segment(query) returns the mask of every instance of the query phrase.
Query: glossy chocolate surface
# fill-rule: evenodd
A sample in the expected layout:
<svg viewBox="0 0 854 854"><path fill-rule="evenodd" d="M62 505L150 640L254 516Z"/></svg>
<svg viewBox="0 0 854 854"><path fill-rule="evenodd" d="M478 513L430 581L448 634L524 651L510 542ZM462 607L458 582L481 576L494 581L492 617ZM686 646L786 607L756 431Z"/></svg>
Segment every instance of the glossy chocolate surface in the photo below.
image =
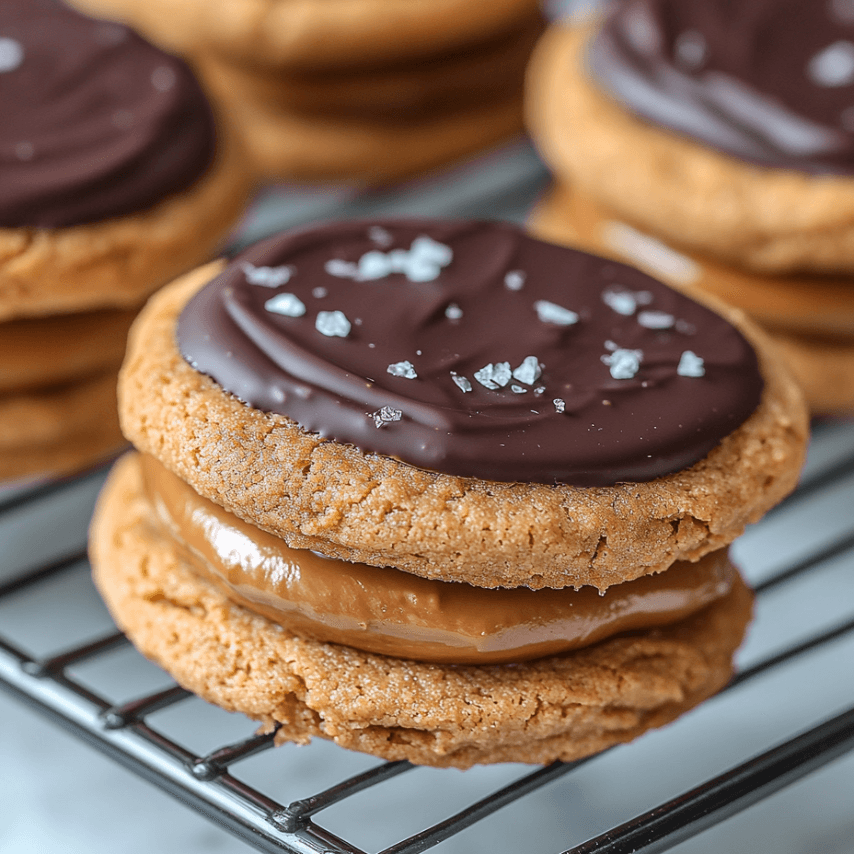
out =
<svg viewBox="0 0 854 854"><path fill-rule="evenodd" d="M588 58L591 71L601 86L637 115L744 160L764 166L793 169L813 173L850 174L854 169L854 3L848 0L626 0L618 5L591 46Z"/></svg>
<svg viewBox="0 0 854 854"><path fill-rule="evenodd" d="M53 0L1 0L0 13L0 227L54 228L89 223L142 211L197 181L211 163L214 149L214 122L204 94L185 64L150 45L123 25L92 20Z"/></svg>
<svg viewBox="0 0 854 854"><path fill-rule="evenodd" d="M144 487L161 527L198 573L219 588L228 598L302 636L398 657L437 662L487 664L519 661L580 649L622 632L642 630L677 622L730 592L735 574L724 549L708 555L697 563L677 562L664 573L612 586L603 596L592 586L577 590L483 589L462 583L428 580L400 571L322 557L310 551L291 549L280 539L258 529L202 497L152 457L141 458Z"/></svg>
<svg viewBox="0 0 854 854"><path fill-rule="evenodd" d="M289 416L306 431L439 472L506 482L519 481L599 486L624 481L646 481L693 464L751 415L760 400L762 384L754 352L742 335L722 318L634 268L530 238L514 225L482 222L392 221L330 225L274 237L247 250L188 303L178 321L179 350L190 364L252 407Z"/></svg>

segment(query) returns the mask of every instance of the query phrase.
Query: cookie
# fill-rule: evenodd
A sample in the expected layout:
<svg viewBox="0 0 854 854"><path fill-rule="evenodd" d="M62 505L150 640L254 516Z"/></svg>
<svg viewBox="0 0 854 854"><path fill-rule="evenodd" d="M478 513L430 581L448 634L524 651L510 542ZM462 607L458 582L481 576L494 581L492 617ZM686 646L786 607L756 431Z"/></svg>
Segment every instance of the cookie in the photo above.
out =
<svg viewBox="0 0 854 854"><path fill-rule="evenodd" d="M215 122L203 92L185 65L148 44L122 25L94 21L48 0L8 0L0 10L3 51L0 72L5 120L0 132L0 319L139 305L150 292L184 270L206 259L238 216L245 202L249 177L236 141L224 138L217 152Z"/></svg>
<svg viewBox="0 0 854 854"><path fill-rule="evenodd" d="M128 330L132 321L136 315L136 311L103 310L93 312L19 319L0 323L0 399L6 393L60 384L99 373L108 368L116 370L123 358Z"/></svg>
<svg viewBox="0 0 854 854"><path fill-rule="evenodd" d="M114 617L141 651L202 697L257 719L282 742L322 737L377 756L439 766L508 761L538 763L581 758L666 723L725 684L750 615L751 595L728 560L725 545L793 485L806 443L806 415L796 387L757 333L734 312L739 326L634 268L530 238L510 224L404 220L333 224L275 236L235 258L198 269L156 295L135 324L119 386L122 427L140 451L121 460L100 497L89 537L94 579Z"/></svg>
<svg viewBox="0 0 854 854"><path fill-rule="evenodd" d="M761 275L677 249L632 226L583 195L558 185L536 206L528 225L537 236L629 262L673 285L694 292L707 292L742 310L767 329L801 385L813 414L849 413L854 407L854 382L851 371L854 348L854 289L851 281L840 276L796 275Z"/></svg>
<svg viewBox="0 0 854 854"><path fill-rule="evenodd" d="M730 678L732 654L741 639L750 614L751 596L736 575L730 593L697 613L668 627L626 634L574 652L510 665L444 665L369 653L349 646L304 639L233 603L196 573L191 562L156 524L156 514L142 487L138 455L120 461L98 503L89 545L97 584L116 620L143 652L171 672L181 684L226 709L243 711L269 729L278 724L277 741L307 742L315 736L330 739L342 746L390 759L406 759L421 764L465 768L477 763L509 761L535 763L575 759L632 739L651 727L663 725L723 686Z"/></svg>
<svg viewBox="0 0 854 854"><path fill-rule="evenodd" d="M229 62L214 56L199 57L194 63L203 80L210 78L223 103L242 100L246 96L273 109L308 117L314 115L347 120L410 121L506 98L509 92L521 93L524 73L531 51L543 28L542 21L535 19L486 43L452 53L404 62L397 66L309 73L277 70ZM232 91L243 93L240 97L228 99Z"/></svg>
<svg viewBox="0 0 854 854"><path fill-rule="evenodd" d="M118 368L116 364L93 375L50 386L0 394L0 481L12 480L33 475L59 475L76 471L113 456L127 444L120 431L116 409L116 384Z"/></svg>
<svg viewBox="0 0 854 854"><path fill-rule="evenodd" d="M540 43L529 70L528 124L538 146L561 182L569 184L645 231L701 254L762 273L819 272L854 272L854 193L852 133L845 125L844 110L851 101L853 80L821 78L833 62L832 44L846 45L854 32L854 24L832 18L831 5L794 0L752 16L733 16L719 3L668 3L634 0L620 5L605 25L554 26Z"/></svg>
<svg viewBox="0 0 854 854"><path fill-rule="evenodd" d="M395 120L385 118L357 119L350 116L306 115L282 110L258 97L255 85L244 87L245 80L208 66L206 78L213 95L227 104L232 121L240 130L242 141L255 172L265 180L289 180L374 185L401 180L463 159L521 134L523 127L521 92L512 90L496 100L465 108Z"/></svg>
<svg viewBox="0 0 854 854"><path fill-rule="evenodd" d="M223 271L221 263L198 270L156 295L133 328L120 388L120 410L126 435L209 499L292 545L337 557L485 587L593 585L604 588L722 548L794 486L805 443L806 416L797 386L767 348L764 337L737 313L720 309L759 350L758 365L750 345L722 318L633 269L532 240L512 225L406 222L338 225L296 233L258 245ZM305 312L283 321L318 345L359 360L356 374L292 378L259 355L281 337L264 302L281 294L284 310ZM216 382L188 365L176 341L176 325L185 305L213 278L207 296L232 288L239 294L241 332L213 301L198 317L214 312L187 340L216 362ZM412 348L452 334L455 350L438 366ZM685 351L706 360L715 382L676 373L683 358L704 371ZM501 419L478 417L490 389L500 389ZM649 294L649 306L622 315L611 307L636 294ZM432 373L430 384L407 378L421 366ZM650 389L676 385L681 393L661 398ZM580 338L577 363L561 348ZM670 330L644 327L634 315L649 323L670 321ZM252 365L232 378L222 367ZM645 347L655 366L639 370ZM186 350L182 351L201 371L212 371ZM335 393L318 391L316 384L334 383ZM579 291L567 291L567 282L581 282ZM295 369L292 356L274 354ZM625 433L627 411L635 427ZM322 418L334 418L333 434Z"/></svg>
<svg viewBox="0 0 854 854"><path fill-rule="evenodd" d="M300 71L337 70L370 67L433 56L478 45L501 33L510 32L540 14L536 0L493 0L487 8L471 0L407 0L364 0L337 2L326 0L249 0L240 4L202 0L156 0L142 3L135 0L75 0L75 5L95 15L127 21L157 43L178 54L196 57L214 55L244 64Z"/></svg>

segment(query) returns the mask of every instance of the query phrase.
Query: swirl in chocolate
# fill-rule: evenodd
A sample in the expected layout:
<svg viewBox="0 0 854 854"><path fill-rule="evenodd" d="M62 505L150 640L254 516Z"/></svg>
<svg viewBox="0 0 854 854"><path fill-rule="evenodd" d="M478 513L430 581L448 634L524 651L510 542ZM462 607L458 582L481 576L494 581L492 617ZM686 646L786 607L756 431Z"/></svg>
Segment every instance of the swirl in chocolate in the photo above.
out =
<svg viewBox="0 0 854 854"><path fill-rule="evenodd" d="M560 482L590 487L651 479L696 463L756 409L763 386L754 352L742 335L721 317L634 268L531 238L510 223L411 221L328 225L274 237L247 250L190 301L178 319L177 346L189 364L254 408L288 416L306 431L439 472L499 481Z"/></svg>
<svg viewBox="0 0 854 854"><path fill-rule="evenodd" d="M169 195L184 190L203 174L212 160L214 148L213 115L198 84L185 64L153 47L122 25L89 19L52 0L4 0L0 5L0 114L0 227L55 228L89 223L143 211Z"/></svg>
<svg viewBox="0 0 854 854"><path fill-rule="evenodd" d="M400 571L322 557L309 551L289 548L282 540L243 521L200 495L152 457L141 457L144 487L161 534L169 537L198 574L219 588L228 598L302 636L394 656L436 662L486 664L521 661L585 647L622 632L641 630L675 623L729 593L736 578L725 549L711 553L696 563L676 562L667 572L615 585L602 594L591 586L577 590L483 589L463 583L429 580Z"/></svg>
<svg viewBox="0 0 854 854"><path fill-rule="evenodd" d="M589 63L594 76L603 87L635 114L744 160L764 166L815 173L846 174L854 173L854 3L848 0L738 0L627 0L616 7L590 48Z"/></svg>

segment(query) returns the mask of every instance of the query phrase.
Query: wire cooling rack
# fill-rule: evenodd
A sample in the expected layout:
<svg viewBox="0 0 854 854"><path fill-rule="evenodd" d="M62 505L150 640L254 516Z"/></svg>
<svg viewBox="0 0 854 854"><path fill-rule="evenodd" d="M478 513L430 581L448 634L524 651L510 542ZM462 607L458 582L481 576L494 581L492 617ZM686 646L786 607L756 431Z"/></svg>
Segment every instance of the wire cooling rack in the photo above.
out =
<svg viewBox="0 0 854 854"><path fill-rule="evenodd" d="M787 736L769 745L756 736L757 747L708 774L709 761L692 764L692 755L722 735L704 726L702 740L680 737L681 721L655 735L662 763L679 769L690 784L633 817L628 815L581 844L570 834L560 850L583 854L665 850L738 813L854 748L854 667L851 654L854 633L854 424L836 422L817 426L809 466L797 492L749 532L735 552L757 595L757 620L732 683L695 713L713 721L725 714L771 720L779 701L766 691L769 681L792 681L783 694L797 707L800 695L822 690L793 668L806 663L811 676L826 676L835 689L830 699L789 726ZM53 581L68 574L88 584L86 554L81 547L13 571L0 565L0 687L261 851L360 854L367 850L331 829L323 817L350 798L384 798L392 779L406 774L416 798L430 800L438 774L454 775L455 786L466 775L415 768L406 762L381 763L337 780L334 768L350 755L333 747L325 755L334 783L321 791L304 790L299 798L282 801L243 780L240 766L272 748L272 735L256 736L246 720L246 737L199 753L169 731L163 712L192 700L190 694L174 684L115 700L116 686L93 690L86 670L128 646L123 635L115 631L81 642L51 636L52 649L35 655L25 641L34 623L52 624L63 603L43 594ZM621 760L634 745L577 762L518 771L511 765L511 779L498 789L482 791L473 783L466 803L428 826L381 848L384 854L414 854L440 845L468 828L467 840L507 806L605 762L619 777ZM96 470L82 478L23 491L0 502L0 525L28 520L47 503L69 501L62 497L70 490L92 493L104 475ZM24 534L33 555L50 548L50 536ZM29 600L38 600L38 612L16 624L3 614L25 612ZM280 748L283 776L288 774L287 751L300 748ZM725 740L711 750L726 757Z"/></svg>

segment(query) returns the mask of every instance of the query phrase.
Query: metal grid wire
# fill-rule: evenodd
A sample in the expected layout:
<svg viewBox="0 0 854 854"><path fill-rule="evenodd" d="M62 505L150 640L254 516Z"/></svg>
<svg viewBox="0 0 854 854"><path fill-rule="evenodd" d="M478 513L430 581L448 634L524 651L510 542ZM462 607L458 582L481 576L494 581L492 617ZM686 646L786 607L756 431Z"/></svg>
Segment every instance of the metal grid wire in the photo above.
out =
<svg viewBox="0 0 854 854"><path fill-rule="evenodd" d="M284 805L233 776L232 769L246 759L272 747L273 735L253 736L199 756L151 725L148 717L191 696L177 685L116 705L76 681L71 668L102 657L128 642L119 632L43 657L31 656L0 631L0 686L76 735L262 851L313 852L317 854L363 854L362 850L321 825L322 810L402 774L420 772L407 762L386 762L324 790ZM570 850L567 854L663 851L757 802L854 748L854 706L751 759ZM415 854L433 847L525 795L598 759L593 757L569 764L557 763L527 773L436 824L385 849L381 854ZM735 694L757 678L854 633L854 614L838 623L774 651L739 672L721 694ZM854 571L854 520L849 531L813 549L812 553L777 569L754 586L760 602L775 589L807 576L831 560L844 560ZM786 505L796 505L812 501L854 475L854 424L847 434L848 447L807 477ZM31 569L0 584L0 604L9 597L27 595L61 573L86 571L86 553L79 551ZM69 487L69 481L45 486L0 503L0 520Z"/></svg>

